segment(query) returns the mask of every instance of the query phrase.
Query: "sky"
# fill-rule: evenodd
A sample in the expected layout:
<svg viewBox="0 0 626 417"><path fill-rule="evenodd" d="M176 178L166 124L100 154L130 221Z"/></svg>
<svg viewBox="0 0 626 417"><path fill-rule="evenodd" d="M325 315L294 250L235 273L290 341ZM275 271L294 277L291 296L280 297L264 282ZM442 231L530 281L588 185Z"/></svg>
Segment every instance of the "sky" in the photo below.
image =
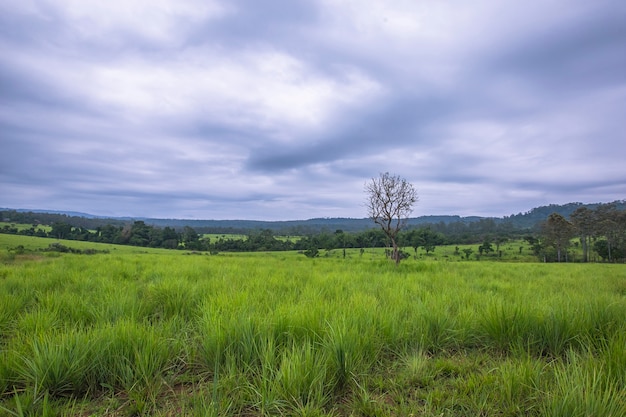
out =
<svg viewBox="0 0 626 417"><path fill-rule="evenodd" d="M420 196L412 215L506 216L550 204L607 202L626 199L626 4L625 0L393 0L0 0L0 207L78 211L97 215L197 219L296 220L323 217L366 217L364 185L384 171L411 181Z"/></svg>

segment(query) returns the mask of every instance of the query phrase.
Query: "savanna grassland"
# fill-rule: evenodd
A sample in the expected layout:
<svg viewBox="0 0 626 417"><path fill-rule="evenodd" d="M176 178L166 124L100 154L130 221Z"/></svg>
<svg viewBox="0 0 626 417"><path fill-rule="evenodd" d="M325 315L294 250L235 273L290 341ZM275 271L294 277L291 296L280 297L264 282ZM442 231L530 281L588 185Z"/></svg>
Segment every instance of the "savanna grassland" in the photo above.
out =
<svg viewBox="0 0 626 417"><path fill-rule="evenodd" d="M346 256L308 258L295 252L200 255L164 250L127 250L107 244L108 253L82 254L39 252L43 241L28 237L0 236L16 240L0 244L0 415L130 416L134 415L187 416L278 415L321 416L626 416L626 265L607 264L556 264L420 259L408 259L396 267L379 252L351 250Z"/></svg>

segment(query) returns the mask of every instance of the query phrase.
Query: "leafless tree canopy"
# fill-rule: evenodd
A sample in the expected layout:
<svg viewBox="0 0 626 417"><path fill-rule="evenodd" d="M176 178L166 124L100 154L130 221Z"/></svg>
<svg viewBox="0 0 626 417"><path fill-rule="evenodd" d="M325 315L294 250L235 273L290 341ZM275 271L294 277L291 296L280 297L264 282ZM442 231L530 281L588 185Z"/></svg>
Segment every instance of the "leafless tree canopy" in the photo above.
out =
<svg viewBox="0 0 626 417"><path fill-rule="evenodd" d="M367 196L367 200L366 204L368 211L368 215L376 224L380 225L383 231L390 238L393 248L393 256L396 263L399 263L399 254L396 240L398 233L411 213L413 205L418 200L417 193L413 186L403 178L386 172L380 174L379 178L373 178L366 184L365 189Z"/></svg>

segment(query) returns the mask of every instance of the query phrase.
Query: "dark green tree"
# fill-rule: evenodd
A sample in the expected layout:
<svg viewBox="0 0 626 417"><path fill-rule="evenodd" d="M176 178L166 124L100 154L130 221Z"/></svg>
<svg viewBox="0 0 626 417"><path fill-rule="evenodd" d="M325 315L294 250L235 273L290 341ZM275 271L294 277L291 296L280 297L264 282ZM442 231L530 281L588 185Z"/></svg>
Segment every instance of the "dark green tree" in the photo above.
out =
<svg viewBox="0 0 626 417"><path fill-rule="evenodd" d="M441 234L433 231L429 228L421 228L420 232L422 243L422 247L428 255L431 251L434 252L436 246L442 245L445 241L445 237Z"/></svg>
<svg viewBox="0 0 626 417"><path fill-rule="evenodd" d="M508 241L509 239L507 236L501 233L497 235L494 241L494 242L496 246L496 252L500 253L500 246Z"/></svg>
<svg viewBox="0 0 626 417"><path fill-rule="evenodd" d="M414 249L414 253L417 257L418 248L423 246L424 244L423 236L418 229L413 229L409 231L404 235L404 240L406 244Z"/></svg>
<svg viewBox="0 0 626 417"><path fill-rule="evenodd" d="M343 252L343 258L347 257L346 256L346 245L347 241L346 234L340 229L339 229L335 231L335 235L336 247L341 248L342 248Z"/></svg>
<svg viewBox="0 0 626 417"><path fill-rule="evenodd" d="M136 246L140 246L144 247L149 246L151 231L152 227L148 225L143 221L135 221L132 225L130 231L130 236L128 242L131 245Z"/></svg>
<svg viewBox="0 0 626 417"><path fill-rule="evenodd" d="M358 247L365 248L383 247L387 245L387 239L385 235L381 230L370 229L360 234L355 238L355 242Z"/></svg>
<svg viewBox="0 0 626 417"><path fill-rule="evenodd" d="M182 233L181 239L183 245L185 249L194 250L203 250L202 244L200 241L200 237L195 229L194 229L189 226L185 226Z"/></svg>
<svg viewBox="0 0 626 417"><path fill-rule="evenodd" d="M606 259L611 263L613 260L613 248L617 245L619 238L619 226L618 213L614 205L610 204L600 205L596 210L596 236L604 236L607 243L607 255Z"/></svg>
<svg viewBox="0 0 626 417"><path fill-rule="evenodd" d="M567 260L567 248L571 245L571 240L575 233L575 230L573 225L561 215L557 213L552 213L542 225L541 229L544 241L546 245L552 247L556 250L557 258L557 262L561 262L564 253L566 262Z"/></svg>
<svg viewBox="0 0 626 417"><path fill-rule="evenodd" d="M60 239L69 239L71 236L73 227L69 224L64 222L55 222L52 226L52 228L49 234L52 238L53 237Z"/></svg>
<svg viewBox="0 0 626 417"><path fill-rule="evenodd" d="M594 211L586 207L579 207L571 214L570 219L580 240L583 254L583 262L588 262L589 258L589 250L592 237L594 233L595 214Z"/></svg>
<svg viewBox="0 0 626 417"><path fill-rule="evenodd" d="M115 242L121 232L122 228L114 226L109 224L103 226L99 226L96 230L97 238L98 241L106 243L111 243Z"/></svg>
<svg viewBox="0 0 626 417"><path fill-rule="evenodd" d="M491 239L488 237L486 237L483 242L479 247L478 249L481 256L484 254L489 254L489 253L494 251L493 247L492 246Z"/></svg>
<svg viewBox="0 0 626 417"><path fill-rule="evenodd" d="M255 231L251 232L248 236L246 243L248 250L255 251L272 251L285 250L287 245L289 245L289 243L281 241L275 238L274 233L269 229L261 229L263 230Z"/></svg>
<svg viewBox="0 0 626 417"><path fill-rule="evenodd" d="M319 251L317 247L313 246L312 246L307 249L308 250L303 251L303 254L308 257L310 258L314 258L319 256Z"/></svg>
<svg viewBox="0 0 626 417"><path fill-rule="evenodd" d="M179 235L173 228L169 227L165 227L162 232L162 247L169 249L174 249L178 246L180 239Z"/></svg>

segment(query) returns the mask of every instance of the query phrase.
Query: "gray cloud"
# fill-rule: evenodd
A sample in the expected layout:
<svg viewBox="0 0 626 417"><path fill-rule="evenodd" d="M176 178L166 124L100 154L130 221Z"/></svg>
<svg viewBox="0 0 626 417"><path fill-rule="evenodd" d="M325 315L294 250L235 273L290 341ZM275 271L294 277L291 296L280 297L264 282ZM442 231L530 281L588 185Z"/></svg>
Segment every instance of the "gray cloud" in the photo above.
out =
<svg viewBox="0 0 626 417"><path fill-rule="evenodd" d="M467 7L449 2L382 2L281 1L251 2L139 0L58 3L46 0L18 3L0 0L0 142L1 206L86 211L94 214L204 218L292 219L325 216L363 217L363 183L381 171L397 172L416 184L421 196L416 214L506 215L550 203L609 201L626 197L622 155L626 154L623 126L626 92L626 8L621 2L605 0L584 4L480 0Z"/></svg>
<svg viewBox="0 0 626 417"><path fill-rule="evenodd" d="M613 3L610 9L602 8L598 11L596 3L591 3L590 8L597 9L588 11L588 15L583 16L555 27L542 27L520 42L512 45L512 49L501 54L498 58L497 68L504 72L524 79L529 87L539 88L548 96L557 93L568 95L585 93L590 89L623 85L626 80L626 75L622 69L626 64L626 55L622 53L626 40L626 29L624 25L626 18L626 8L623 4ZM606 2L598 4L606 6Z"/></svg>

